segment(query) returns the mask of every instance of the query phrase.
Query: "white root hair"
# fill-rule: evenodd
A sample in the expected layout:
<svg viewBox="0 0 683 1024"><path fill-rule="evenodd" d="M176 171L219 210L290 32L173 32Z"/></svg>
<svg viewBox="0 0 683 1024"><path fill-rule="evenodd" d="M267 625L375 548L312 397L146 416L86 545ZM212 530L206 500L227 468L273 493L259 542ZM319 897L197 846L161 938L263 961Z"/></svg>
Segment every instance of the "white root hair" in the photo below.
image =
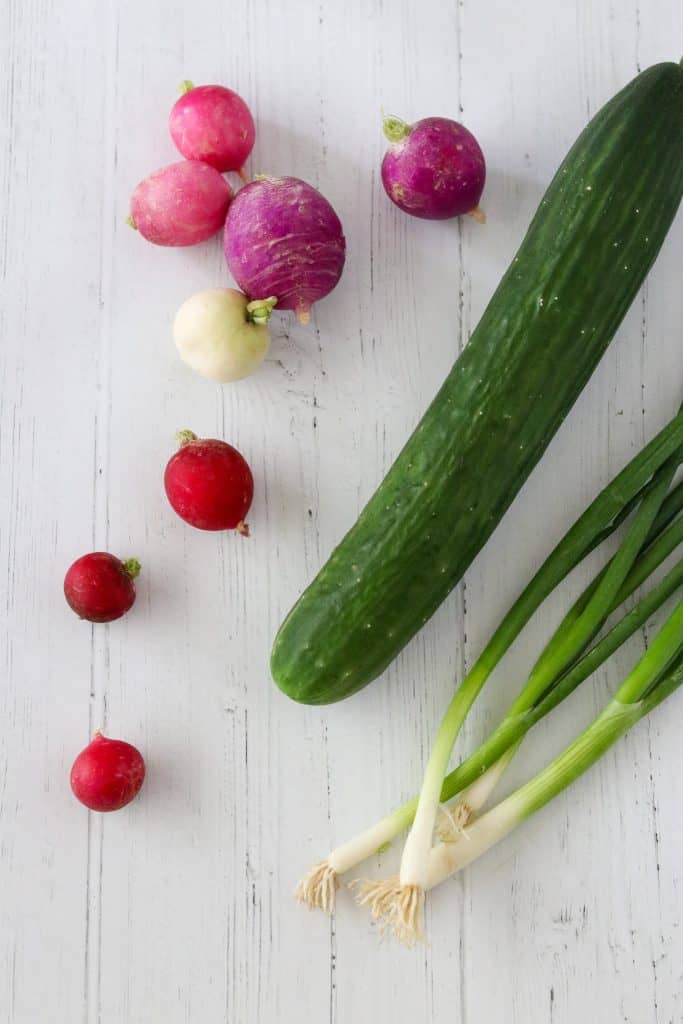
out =
<svg viewBox="0 0 683 1024"><path fill-rule="evenodd" d="M320 909L332 914L335 909L336 894L339 884L337 873L327 860L315 865L305 877L299 881L295 891L295 895L297 902L306 904L309 909Z"/></svg>
<svg viewBox="0 0 683 1024"><path fill-rule="evenodd" d="M465 801L459 801L452 808L447 806L441 808L436 825L436 832L442 843L454 843L463 837L468 839L466 828L474 813L473 808Z"/></svg>
<svg viewBox="0 0 683 1024"><path fill-rule="evenodd" d="M381 936L388 933L400 942L411 948L418 942L424 941L423 918L425 894L423 887L413 884L401 885L398 875L386 879L377 881L357 880L350 885L356 890L356 900L362 906L368 907L372 918L378 925Z"/></svg>

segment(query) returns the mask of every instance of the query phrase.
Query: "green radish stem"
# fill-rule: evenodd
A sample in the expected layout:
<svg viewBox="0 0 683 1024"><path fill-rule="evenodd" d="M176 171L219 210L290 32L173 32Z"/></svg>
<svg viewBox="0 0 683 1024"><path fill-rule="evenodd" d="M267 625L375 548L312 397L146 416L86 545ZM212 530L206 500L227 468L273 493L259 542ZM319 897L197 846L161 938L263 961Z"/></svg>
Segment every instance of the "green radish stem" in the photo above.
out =
<svg viewBox="0 0 683 1024"><path fill-rule="evenodd" d="M122 562L125 573L132 579L135 579L139 574L141 570L141 565L138 559L134 558L129 558Z"/></svg>
<svg viewBox="0 0 683 1024"><path fill-rule="evenodd" d="M265 299L250 301L246 306L247 319L252 322L258 325L263 325L268 323L272 312L278 301L276 297L272 296Z"/></svg>
<svg viewBox="0 0 683 1024"><path fill-rule="evenodd" d="M643 499L628 533L588 602L575 621L565 620L537 662L522 693L511 708L511 715L522 713L534 704L538 698L581 652L604 623L614 600L648 536L666 495L679 463L679 454L675 451L656 472L656 482ZM413 824L404 847L399 877L401 886L414 886L425 890L432 839L441 791L453 748L467 714L489 675L489 646L455 693L441 722L428 762Z"/></svg>
<svg viewBox="0 0 683 1024"><path fill-rule="evenodd" d="M398 117L390 116L383 119L383 131L389 142L394 143L400 142L410 134L411 128L407 123Z"/></svg>
<svg viewBox="0 0 683 1024"><path fill-rule="evenodd" d="M432 888L473 861L561 792L598 760L628 729L674 692L683 682L683 664L679 655L683 644L683 602L681 602L665 624L649 649L596 719L553 761L532 779L484 815L472 823L467 832L469 842L454 844L439 843L431 852L427 888Z"/></svg>
<svg viewBox="0 0 683 1024"><path fill-rule="evenodd" d="M186 429L176 431L176 441L180 447L198 439L197 435L193 431Z"/></svg>

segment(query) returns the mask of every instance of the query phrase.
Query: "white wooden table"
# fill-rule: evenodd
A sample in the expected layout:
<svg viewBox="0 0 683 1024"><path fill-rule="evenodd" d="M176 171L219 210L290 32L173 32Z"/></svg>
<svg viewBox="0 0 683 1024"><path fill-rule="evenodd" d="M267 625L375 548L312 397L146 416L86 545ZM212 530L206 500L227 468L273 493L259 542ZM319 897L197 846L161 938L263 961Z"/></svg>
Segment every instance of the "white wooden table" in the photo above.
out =
<svg viewBox="0 0 683 1024"><path fill-rule="evenodd" d="M363 913L342 893L335 918L304 912L292 899L293 884L313 860L416 790L433 730L454 682L529 573L596 491L671 414L681 398L683 222L679 221L609 353L502 526L453 596L380 681L340 706L312 709L289 703L270 682L267 657L278 622L376 486L474 326L561 157L591 114L643 66L681 56L683 8L677 0L638 3L477 0L402 2L275 0L126 0L119 4L9 0L2 6L2 239L0 479L0 1024L237 1024L445 1022L678 1024L683 1018L681 698L638 727L592 772L429 902L429 946L410 952L379 941ZM127 228L127 198L138 179L176 158L165 121L181 78L232 85L249 100L259 134L250 170L298 174L322 189L340 213L349 243L343 280L305 328L276 314L271 355L260 374L223 389L195 376L179 361L169 336L173 311L194 290L228 283L219 240L185 251L154 249ZM488 158L487 225L412 221L391 207L378 182L381 109L411 119L436 113L460 117L477 135ZM252 540L194 532L173 515L162 493L163 468L181 427L236 443L255 469ZM68 768L96 725L140 745L149 777L139 799L119 815L89 816L68 791ZM143 565L134 612L109 627L90 627L70 614L60 593L64 570L76 556L94 548L139 557ZM535 735L505 785L520 783L589 720L647 640L641 635ZM567 589L544 608L476 707L461 750L473 748L519 684L522 668L570 599ZM399 852L391 851L380 868L393 869Z"/></svg>

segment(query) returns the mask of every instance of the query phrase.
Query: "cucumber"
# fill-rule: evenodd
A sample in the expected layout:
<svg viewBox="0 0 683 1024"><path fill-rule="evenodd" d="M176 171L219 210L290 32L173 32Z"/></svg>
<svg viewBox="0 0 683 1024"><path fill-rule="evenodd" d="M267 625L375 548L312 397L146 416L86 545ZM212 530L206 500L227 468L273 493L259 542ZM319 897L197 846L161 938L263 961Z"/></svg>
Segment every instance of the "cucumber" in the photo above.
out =
<svg viewBox="0 0 683 1024"><path fill-rule="evenodd" d="M275 681L292 699L311 704L332 703L357 691L382 672L440 605L494 530L595 369L654 260L678 209L683 190L683 67L663 62L644 71L598 112L579 137L553 179L519 249L469 341L428 410L362 514L286 618L276 637L270 664Z"/></svg>

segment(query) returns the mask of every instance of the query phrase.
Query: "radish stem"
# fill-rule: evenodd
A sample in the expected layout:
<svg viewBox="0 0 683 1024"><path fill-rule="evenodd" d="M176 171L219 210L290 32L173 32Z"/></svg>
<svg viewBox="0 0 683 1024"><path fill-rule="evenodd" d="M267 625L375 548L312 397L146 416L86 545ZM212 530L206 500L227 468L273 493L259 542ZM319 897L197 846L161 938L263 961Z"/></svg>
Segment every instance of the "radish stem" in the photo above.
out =
<svg viewBox="0 0 683 1024"><path fill-rule="evenodd" d="M411 130L410 126L406 122L399 118L394 116L389 116L384 119L383 124L383 131L387 139L392 143L396 143L401 141L409 135Z"/></svg>
<svg viewBox="0 0 683 1024"><path fill-rule="evenodd" d="M277 303L277 298L273 296L260 300L253 300L246 305L247 319L255 324L264 325L268 323L272 312Z"/></svg>
<svg viewBox="0 0 683 1024"><path fill-rule="evenodd" d="M141 570L141 565L138 559L134 558L123 560L123 567L125 572L131 579L135 579L139 574Z"/></svg>
<svg viewBox="0 0 683 1024"><path fill-rule="evenodd" d="M176 440L179 446L181 447L193 441L198 440L198 436L191 430L184 429L176 432Z"/></svg>

